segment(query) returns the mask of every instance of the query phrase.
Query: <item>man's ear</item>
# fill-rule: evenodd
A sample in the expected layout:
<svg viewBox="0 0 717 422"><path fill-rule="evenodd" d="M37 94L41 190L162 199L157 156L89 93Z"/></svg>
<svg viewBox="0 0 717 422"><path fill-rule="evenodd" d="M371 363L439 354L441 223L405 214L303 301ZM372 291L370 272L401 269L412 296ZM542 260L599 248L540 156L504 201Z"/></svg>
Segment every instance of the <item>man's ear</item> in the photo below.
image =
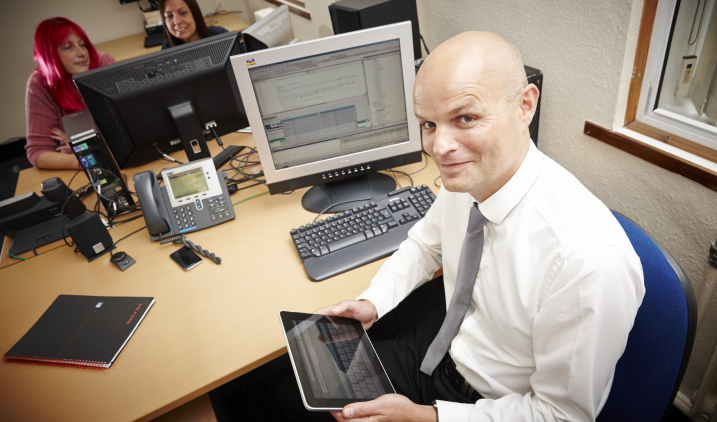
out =
<svg viewBox="0 0 717 422"><path fill-rule="evenodd" d="M518 97L521 123L521 131L527 130L536 111L538 100L540 94L537 87L533 84L528 84Z"/></svg>

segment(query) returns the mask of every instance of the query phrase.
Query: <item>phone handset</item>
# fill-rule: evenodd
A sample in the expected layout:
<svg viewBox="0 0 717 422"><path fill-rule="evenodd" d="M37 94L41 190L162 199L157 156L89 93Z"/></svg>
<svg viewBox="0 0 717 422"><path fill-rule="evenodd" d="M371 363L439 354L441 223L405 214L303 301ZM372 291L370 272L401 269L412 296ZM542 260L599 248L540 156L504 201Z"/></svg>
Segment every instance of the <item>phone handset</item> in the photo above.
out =
<svg viewBox="0 0 717 422"><path fill-rule="evenodd" d="M165 206L155 173L152 171L144 171L134 175L133 181L137 195L139 199L143 214L149 233L154 236L158 236L161 234L168 234L171 230L169 223L163 218L160 212L161 207Z"/></svg>

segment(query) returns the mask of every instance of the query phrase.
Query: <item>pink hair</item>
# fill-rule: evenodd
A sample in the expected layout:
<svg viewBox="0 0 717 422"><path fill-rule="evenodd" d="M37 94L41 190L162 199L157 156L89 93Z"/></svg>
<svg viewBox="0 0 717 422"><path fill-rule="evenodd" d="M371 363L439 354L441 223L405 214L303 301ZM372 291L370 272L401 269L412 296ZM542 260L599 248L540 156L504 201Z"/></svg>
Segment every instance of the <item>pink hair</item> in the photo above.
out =
<svg viewBox="0 0 717 422"><path fill-rule="evenodd" d="M73 33L84 42L89 54L90 64L90 70L99 67L99 57L94 47L83 30L76 24L68 19L60 17L43 20L38 26L35 33L34 59L38 64L37 69L43 77L44 83L56 102L67 112L78 111L86 107L72 80L72 76L68 73L61 61L57 51L58 46L66 40Z"/></svg>

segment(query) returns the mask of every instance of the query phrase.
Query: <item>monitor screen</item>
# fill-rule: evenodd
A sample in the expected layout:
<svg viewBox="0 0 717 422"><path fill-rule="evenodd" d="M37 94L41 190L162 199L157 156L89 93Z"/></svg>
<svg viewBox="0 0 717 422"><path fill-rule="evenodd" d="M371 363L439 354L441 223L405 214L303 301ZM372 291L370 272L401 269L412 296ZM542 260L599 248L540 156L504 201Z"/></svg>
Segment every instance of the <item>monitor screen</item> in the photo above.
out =
<svg viewBox="0 0 717 422"><path fill-rule="evenodd" d="M415 72L412 60L411 24L407 22L231 57L239 84L269 187L272 193L351 178L368 173L421 160L421 143L418 125L413 114L412 91Z"/></svg>
<svg viewBox="0 0 717 422"><path fill-rule="evenodd" d="M408 123L402 74L399 40L396 39L266 66L249 70L269 144L274 164L277 170L409 141Z"/></svg>

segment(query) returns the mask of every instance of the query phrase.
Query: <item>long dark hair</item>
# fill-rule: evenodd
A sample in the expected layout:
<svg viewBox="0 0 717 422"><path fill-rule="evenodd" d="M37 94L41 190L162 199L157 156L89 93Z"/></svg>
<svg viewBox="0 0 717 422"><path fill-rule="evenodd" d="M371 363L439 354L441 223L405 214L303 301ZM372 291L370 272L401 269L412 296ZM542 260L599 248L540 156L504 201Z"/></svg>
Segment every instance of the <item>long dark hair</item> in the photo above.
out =
<svg viewBox="0 0 717 422"><path fill-rule="evenodd" d="M197 4L196 0L183 0L187 5L193 17L195 24L197 33L198 33L201 39L209 37L209 32L205 22L198 4ZM159 0L159 10L162 21L165 34L169 42L169 45L173 47L184 43L185 42L173 36L168 29L164 17L164 11L167 0Z"/></svg>

